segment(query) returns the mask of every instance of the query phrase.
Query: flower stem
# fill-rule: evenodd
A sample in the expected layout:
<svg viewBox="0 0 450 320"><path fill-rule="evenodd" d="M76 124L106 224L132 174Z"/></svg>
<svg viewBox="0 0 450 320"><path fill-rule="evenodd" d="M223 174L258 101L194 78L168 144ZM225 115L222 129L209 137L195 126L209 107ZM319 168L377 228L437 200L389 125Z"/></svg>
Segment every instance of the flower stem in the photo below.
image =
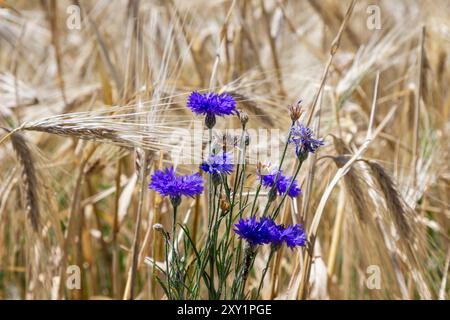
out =
<svg viewBox="0 0 450 320"><path fill-rule="evenodd" d="M173 206L173 215L172 234L171 242L172 252L171 263L171 267L175 274L176 276L177 272L176 268L177 266L177 249L176 251L177 241L176 230L177 212L178 206ZM175 283L175 287L176 289L176 285Z"/></svg>
<svg viewBox="0 0 450 320"><path fill-rule="evenodd" d="M250 213L252 218L253 217L256 215L255 208L259 194L262 186L261 179L260 182L257 188L255 196L253 202L252 207Z"/></svg>
<svg viewBox="0 0 450 320"><path fill-rule="evenodd" d="M173 215L172 234L172 261L174 261L176 252L176 228L177 210L178 206L173 206Z"/></svg>
<svg viewBox="0 0 450 320"><path fill-rule="evenodd" d="M164 232L163 237L164 235L165 248L165 252L166 270L167 288L167 293L168 297L166 297L170 300L172 299L171 296L171 287L170 276L169 257L168 253L169 245L169 240L167 239L167 235L164 230ZM157 263L155 262L154 262L155 264Z"/></svg>
<svg viewBox="0 0 450 320"><path fill-rule="evenodd" d="M241 278L242 281L240 290L239 299L243 300L244 298L244 293L247 279L248 279L249 272L254 261L255 255L255 247L247 243L246 246L245 252L244 261Z"/></svg>
<svg viewBox="0 0 450 320"><path fill-rule="evenodd" d="M256 298L257 300L260 294L260 290L262 289L264 280L267 272L269 268L269 265L271 261L273 256L276 251L274 248L271 248L270 252L265 268L264 268L262 276L259 284L256 296Z"/></svg>

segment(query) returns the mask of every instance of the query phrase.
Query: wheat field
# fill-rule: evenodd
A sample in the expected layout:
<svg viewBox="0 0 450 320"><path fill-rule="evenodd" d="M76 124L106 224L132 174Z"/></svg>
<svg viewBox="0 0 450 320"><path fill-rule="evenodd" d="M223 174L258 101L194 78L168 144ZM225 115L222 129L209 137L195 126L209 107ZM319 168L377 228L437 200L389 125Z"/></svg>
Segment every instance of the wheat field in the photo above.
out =
<svg viewBox="0 0 450 320"><path fill-rule="evenodd" d="M170 257L165 252L164 230L172 230L171 202L147 187L155 170L174 165L184 175L200 171L197 160L207 153L208 135L200 136L199 149L187 147L186 137L204 124L185 105L191 91L227 93L234 98L241 113L248 115L249 153L242 180L233 172L228 179L240 182L241 191L232 193L239 201L240 215L249 216L249 208L240 204L257 196L255 172L270 146L262 132L278 133L282 142L291 122L288 107L302 100L302 120L324 139L324 145L303 163L297 177L303 195L280 204L276 221L285 224L302 224L308 237L308 246L292 250L283 246L275 253L262 246L244 283L247 299L448 299L450 245L450 1L282 0L69 0L4 1L0 1L0 280L0 299L171 299L164 286L164 267ZM207 222L212 193L183 200L178 209L177 243L188 248L187 238L200 247L204 245L210 230ZM240 119L231 115L217 121L216 129L234 129L235 134L213 138L240 145ZM199 257L189 250L180 260L189 279ZM221 278L220 269L201 274L214 287ZM232 233L217 227L217 238L231 237L233 248L241 240ZM285 172L294 171L296 158L289 152L285 160ZM192 298L211 299L210 290L201 286ZM230 283L239 268L233 263L224 283ZM260 210L269 193L262 193L256 211ZM223 198L219 207L229 210Z"/></svg>

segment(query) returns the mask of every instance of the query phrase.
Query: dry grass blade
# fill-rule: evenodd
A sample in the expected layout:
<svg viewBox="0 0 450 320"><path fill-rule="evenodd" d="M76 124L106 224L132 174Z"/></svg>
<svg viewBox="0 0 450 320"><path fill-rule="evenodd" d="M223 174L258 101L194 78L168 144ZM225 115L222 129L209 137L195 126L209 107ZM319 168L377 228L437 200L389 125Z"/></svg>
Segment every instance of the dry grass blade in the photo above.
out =
<svg viewBox="0 0 450 320"><path fill-rule="evenodd" d="M331 45L329 58L326 65L320 82L320 86L317 92L314 97L309 115L306 122L306 125L309 125L311 121L321 92L325 84L329 71L331 65L334 57L339 47L343 31L349 20L356 2L357 1L353 0L352 1L348 8L339 30Z"/></svg>

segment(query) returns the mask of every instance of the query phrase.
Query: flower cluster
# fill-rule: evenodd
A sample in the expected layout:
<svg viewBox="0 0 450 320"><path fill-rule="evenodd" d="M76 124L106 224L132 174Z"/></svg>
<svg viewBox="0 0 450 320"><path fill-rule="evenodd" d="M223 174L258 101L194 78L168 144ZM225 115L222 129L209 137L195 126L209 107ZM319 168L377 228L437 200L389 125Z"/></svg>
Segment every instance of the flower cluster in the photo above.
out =
<svg viewBox="0 0 450 320"><path fill-rule="evenodd" d="M276 182L276 190L279 195L283 195L288 191L288 197L294 198L301 195L301 190L298 186L297 180L294 180L294 177L287 177L283 175L281 170L275 169L268 174L264 174L258 173L261 180L262 185L267 188L272 188ZM276 177L278 173L278 178ZM291 186L289 190L288 189Z"/></svg>
<svg viewBox="0 0 450 320"><path fill-rule="evenodd" d="M211 92L203 94L195 91L190 94L188 98L187 105L195 114L202 115L206 115L205 122L206 126L210 129L214 127L216 121L215 117L218 116L232 115L237 113L236 107L236 103L233 97L225 93L221 94L218 94Z"/></svg>
<svg viewBox="0 0 450 320"><path fill-rule="evenodd" d="M244 239L252 246L266 244L270 244L276 247L282 246L283 242L291 249L300 246L305 246L306 242L306 234L300 225L291 225L287 227L276 224L271 218L264 217L257 221L255 217L244 219L241 218L237 224L235 224L236 229L234 229L235 233L239 235L240 238Z"/></svg>
<svg viewBox="0 0 450 320"><path fill-rule="evenodd" d="M310 128L306 127L300 122L296 122L292 127L290 133L289 143L295 144L296 153L299 158L305 159L309 153L314 153L318 148L324 144L323 139L319 138L315 138L313 132Z"/></svg>
<svg viewBox="0 0 450 320"><path fill-rule="evenodd" d="M199 174L197 173L190 175L176 176L175 168L171 167L164 170L158 170L153 174L149 188L155 190L163 196L169 196L174 206L178 206L182 196L194 197L194 196L202 193L203 189L203 181Z"/></svg>

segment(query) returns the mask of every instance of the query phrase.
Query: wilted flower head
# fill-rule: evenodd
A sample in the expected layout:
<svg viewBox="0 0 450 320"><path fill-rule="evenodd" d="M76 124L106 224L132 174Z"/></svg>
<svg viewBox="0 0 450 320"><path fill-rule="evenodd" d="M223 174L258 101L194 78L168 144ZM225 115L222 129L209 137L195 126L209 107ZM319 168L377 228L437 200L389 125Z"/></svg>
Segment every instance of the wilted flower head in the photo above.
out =
<svg viewBox="0 0 450 320"><path fill-rule="evenodd" d="M236 107L236 103L233 97L225 93L221 94L217 94L213 92L206 93L202 94L198 92L194 91L190 95L187 102L187 106L196 114L206 115L205 122L206 126L210 129L214 127L216 121L215 118L217 116L222 116L229 115L233 114L237 112Z"/></svg>
<svg viewBox="0 0 450 320"><path fill-rule="evenodd" d="M249 119L249 118L248 114L244 111L240 111L239 113L239 117L242 127L244 127L244 129L246 125Z"/></svg>
<svg viewBox="0 0 450 320"><path fill-rule="evenodd" d="M249 244L253 246L257 245L266 244L271 241L272 234L271 229L273 225L273 221L267 218L263 218L258 222L255 216L251 218L243 219L241 218L237 224L235 224L235 233L239 235L241 238L246 240Z"/></svg>
<svg viewBox="0 0 450 320"><path fill-rule="evenodd" d="M319 147L323 145L323 139L319 138L315 138L313 132L310 128L306 127L301 123L298 122L292 126L291 131L291 135L288 143L294 144L296 149L296 153L299 158L306 158L309 153L314 153Z"/></svg>
<svg viewBox="0 0 450 320"><path fill-rule="evenodd" d="M204 172L211 174L218 174L216 175L225 174L230 174L233 170L233 153L227 153L223 152L218 154L211 154L208 159L208 160L203 162L200 167Z"/></svg>
<svg viewBox="0 0 450 320"><path fill-rule="evenodd" d="M230 204L226 198L224 196L221 200L220 198L220 208L224 214L225 213L230 209Z"/></svg>
<svg viewBox="0 0 450 320"><path fill-rule="evenodd" d="M192 197L202 193L203 189L203 181L199 174L197 173L190 175L176 176L175 168L171 167L164 170L157 170L153 175L149 188L155 190L163 196L169 196L174 206L179 205L182 196Z"/></svg>
<svg viewBox="0 0 450 320"><path fill-rule="evenodd" d="M256 166L256 172L257 174L260 178L266 174L270 173L272 170L272 165L269 163L262 163L258 161L257 165Z"/></svg>
<svg viewBox="0 0 450 320"><path fill-rule="evenodd" d="M298 186L297 180L293 180L293 177L288 178L282 174L282 170L274 169L267 174L265 174L258 172L263 186L267 188L273 188L276 179L276 190L280 196L287 192L289 187L291 186L287 195L294 198L301 194L301 190ZM279 171L278 177L277 179L277 174ZM292 187L291 185L292 182Z"/></svg>
<svg viewBox="0 0 450 320"><path fill-rule="evenodd" d="M289 105L288 108L289 113L290 117L293 122L297 121L299 119L303 112L301 105L302 100L299 100L296 105Z"/></svg>

